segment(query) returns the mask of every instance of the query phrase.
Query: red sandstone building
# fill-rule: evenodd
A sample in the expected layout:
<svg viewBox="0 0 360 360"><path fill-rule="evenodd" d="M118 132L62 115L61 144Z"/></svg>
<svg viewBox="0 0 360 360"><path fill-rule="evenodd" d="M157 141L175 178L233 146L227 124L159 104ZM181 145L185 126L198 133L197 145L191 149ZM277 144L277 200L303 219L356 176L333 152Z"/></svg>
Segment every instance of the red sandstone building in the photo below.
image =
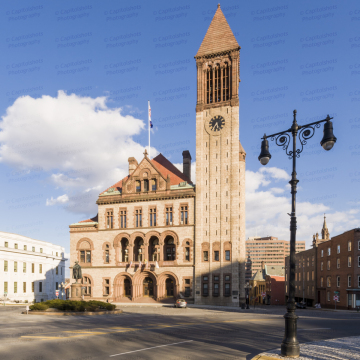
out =
<svg viewBox="0 0 360 360"><path fill-rule="evenodd" d="M271 275L267 275L266 278L266 304L271 305L285 305L285 277L283 276Z"/></svg>

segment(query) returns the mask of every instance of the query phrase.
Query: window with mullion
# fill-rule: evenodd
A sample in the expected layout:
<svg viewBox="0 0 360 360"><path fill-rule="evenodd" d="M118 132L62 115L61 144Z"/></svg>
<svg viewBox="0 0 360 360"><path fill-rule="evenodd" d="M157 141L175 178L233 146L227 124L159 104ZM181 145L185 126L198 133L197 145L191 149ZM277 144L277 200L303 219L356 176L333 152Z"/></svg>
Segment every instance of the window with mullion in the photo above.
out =
<svg viewBox="0 0 360 360"><path fill-rule="evenodd" d="M149 216L150 218L150 225L151 227L156 226L156 208L152 208L151 207Z"/></svg>
<svg viewBox="0 0 360 360"><path fill-rule="evenodd" d="M166 207L166 225L173 225L173 210L172 206L168 206L170 207Z"/></svg>
<svg viewBox="0 0 360 360"><path fill-rule="evenodd" d="M126 215L127 211L125 210L120 210L120 228L126 228Z"/></svg>
<svg viewBox="0 0 360 360"><path fill-rule="evenodd" d="M142 227L142 209L136 209L135 212L135 223L136 227Z"/></svg>
<svg viewBox="0 0 360 360"><path fill-rule="evenodd" d="M181 217L180 221L181 225L187 225L188 223L188 207L184 205L183 207L182 205L180 209L181 213Z"/></svg>
<svg viewBox="0 0 360 360"><path fill-rule="evenodd" d="M112 210L108 210L106 213L106 228L109 229L113 229L113 212Z"/></svg>

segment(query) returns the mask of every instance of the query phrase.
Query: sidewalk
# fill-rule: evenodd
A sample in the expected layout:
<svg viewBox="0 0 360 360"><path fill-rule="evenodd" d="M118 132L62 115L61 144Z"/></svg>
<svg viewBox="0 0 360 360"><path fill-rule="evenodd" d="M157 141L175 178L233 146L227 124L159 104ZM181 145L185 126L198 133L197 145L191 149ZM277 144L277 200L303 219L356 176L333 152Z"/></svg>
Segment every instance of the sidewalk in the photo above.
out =
<svg viewBox="0 0 360 360"><path fill-rule="evenodd" d="M296 358L299 360L327 360L331 359L352 360L360 360L360 337L358 336L354 337L338 338L317 342L300 344L300 357ZM280 349L277 349L262 353L252 358L252 360L276 360L280 359L287 360L293 360L294 358L280 356Z"/></svg>

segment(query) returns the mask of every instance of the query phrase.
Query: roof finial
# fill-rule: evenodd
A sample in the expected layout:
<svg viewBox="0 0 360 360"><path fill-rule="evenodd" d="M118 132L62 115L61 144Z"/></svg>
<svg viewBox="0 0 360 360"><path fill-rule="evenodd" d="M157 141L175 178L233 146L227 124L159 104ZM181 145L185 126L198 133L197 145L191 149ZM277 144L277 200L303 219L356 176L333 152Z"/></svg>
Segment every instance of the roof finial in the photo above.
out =
<svg viewBox="0 0 360 360"><path fill-rule="evenodd" d="M217 8L220 8L220 3L218 3Z"/></svg>
<svg viewBox="0 0 360 360"><path fill-rule="evenodd" d="M146 148L145 149L144 153L143 153L146 158L148 154Z"/></svg>

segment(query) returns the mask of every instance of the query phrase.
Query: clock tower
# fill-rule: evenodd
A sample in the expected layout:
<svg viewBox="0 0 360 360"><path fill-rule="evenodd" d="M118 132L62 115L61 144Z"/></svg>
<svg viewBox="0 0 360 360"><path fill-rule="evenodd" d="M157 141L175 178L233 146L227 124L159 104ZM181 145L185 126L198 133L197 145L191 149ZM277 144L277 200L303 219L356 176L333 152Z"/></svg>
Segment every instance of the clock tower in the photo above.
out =
<svg viewBox="0 0 360 360"><path fill-rule="evenodd" d="M239 141L239 99L238 95L240 46L231 30L219 5L195 58L197 69L196 139L196 189L195 294L195 303L237 306L245 304L245 152Z"/></svg>

